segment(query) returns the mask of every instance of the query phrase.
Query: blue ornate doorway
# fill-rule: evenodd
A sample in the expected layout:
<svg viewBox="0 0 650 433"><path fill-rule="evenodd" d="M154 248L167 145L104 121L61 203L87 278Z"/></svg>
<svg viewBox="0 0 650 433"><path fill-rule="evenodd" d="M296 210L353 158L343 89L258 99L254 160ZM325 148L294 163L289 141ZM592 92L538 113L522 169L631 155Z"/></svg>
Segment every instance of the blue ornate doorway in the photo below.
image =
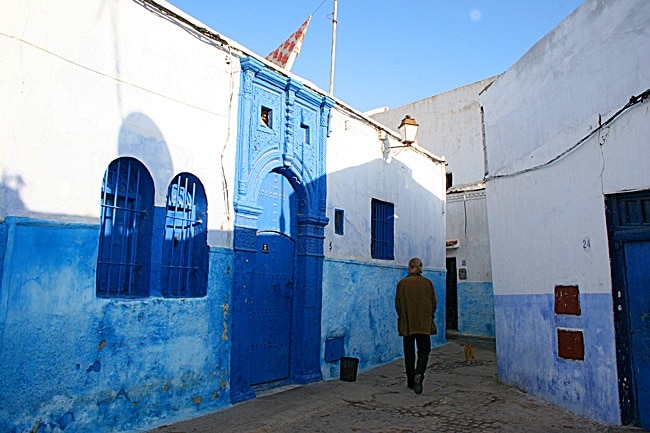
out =
<svg viewBox="0 0 650 433"><path fill-rule="evenodd" d="M258 221L258 231L256 235L255 274L253 287L251 291L249 323L250 335L249 380L251 385L265 384L287 380L290 376L292 307L294 294L294 280L295 240L291 237L296 235L295 219L296 197L288 181L281 174L269 173L262 184L258 199L262 212Z"/></svg>
<svg viewBox="0 0 650 433"><path fill-rule="evenodd" d="M232 403L255 397L255 384L306 383L320 379L322 276L324 227L329 222L325 215L326 205L325 148L332 100L318 95L293 79L278 74L253 58L241 59L242 75L234 200L235 218L233 246L235 256L234 283L231 305L231 371L230 394Z"/></svg>

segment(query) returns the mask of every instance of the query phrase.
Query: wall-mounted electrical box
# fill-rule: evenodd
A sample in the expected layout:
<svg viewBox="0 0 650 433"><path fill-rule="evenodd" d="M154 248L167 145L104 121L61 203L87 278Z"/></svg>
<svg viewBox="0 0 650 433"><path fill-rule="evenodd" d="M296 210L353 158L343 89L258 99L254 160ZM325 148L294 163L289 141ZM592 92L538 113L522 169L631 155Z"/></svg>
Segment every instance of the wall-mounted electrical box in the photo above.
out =
<svg viewBox="0 0 650 433"><path fill-rule="evenodd" d="M343 357L344 353L344 336L336 337L327 338L325 342L325 362L334 362L339 360Z"/></svg>

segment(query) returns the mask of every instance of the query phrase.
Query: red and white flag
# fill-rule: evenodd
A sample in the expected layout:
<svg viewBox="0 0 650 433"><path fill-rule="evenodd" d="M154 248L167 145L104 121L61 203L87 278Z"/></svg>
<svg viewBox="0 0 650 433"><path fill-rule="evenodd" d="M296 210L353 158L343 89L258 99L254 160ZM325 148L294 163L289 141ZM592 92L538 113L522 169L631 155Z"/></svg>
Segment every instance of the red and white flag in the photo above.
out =
<svg viewBox="0 0 650 433"><path fill-rule="evenodd" d="M290 70L301 49L302 44L309 24L311 19L311 14L306 21L301 25L299 29L295 32L277 48L266 57L266 59L279 66L287 70Z"/></svg>

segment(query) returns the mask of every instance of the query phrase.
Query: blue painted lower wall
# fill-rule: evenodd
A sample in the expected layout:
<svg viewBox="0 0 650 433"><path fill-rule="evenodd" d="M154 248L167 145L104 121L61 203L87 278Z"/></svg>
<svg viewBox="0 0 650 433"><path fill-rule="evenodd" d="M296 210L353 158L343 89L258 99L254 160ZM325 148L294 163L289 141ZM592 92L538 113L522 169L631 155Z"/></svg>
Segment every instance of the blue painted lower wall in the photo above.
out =
<svg viewBox="0 0 650 433"><path fill-rule="evenodd" d="M462 334L475 335L485 337L495 337L494 303L493 286L492 282L473 282L459 281L457 284L458 306L458 331Z"/></svg>
<svg viewBox="0 0 650 433"><path fill-rule="evenodd" d="M2 226L7 235L0 298L0 431L9 433L28 432L102 432L131 431L201 414L229 404L229 326L228 305L232 283L232 251L215 249L211 250L208 297L196 299L176 299L148 298L136 300L108 300L95 297L98 226L60 223L9 217Z"/></svg>
<svg viewBox="0 0 650 433"><path fill-rule="evenodd" d="M325 339L344 336L344 356L359 358L359 371L392 361L403 356L402 340L397 331L397 317L394 305L395 292L398 281L407 275L406 268L383 264L329 259L324 260L323 279L322 342L321 370L325 379L338 377L340 373L340 362L326 362L324 355ZM425 269L423 275L431 279L435 286L438 302L435 322L439 333L431 338L433 346L445 344L445 326L446 270L434 271Z"/></svg>
<svg viewBox="0 0 650 433"><path fill-rule="evenodd" d="M231 249L211 248L207 297L175 299L156 297L137 299L102 299L95 295L95 279L99 225L9 217L0 226L0 313L0 431L10 433L98 433L143 431L231 406L231 343L234 253ZM395 285L407 273L404 268L390 265L326 259L324 263L321 331L321 369L324 378L339 377L339 362L326 362L324 358L325 339L334 336L344 336L344 355L359 358L361 371L402 357L402 342L397 332L394 305ZM434 345L445 344L445 271L425 270L425 275L435 283L439 303L436 318L439 333L431 339Z"/></svg>
<svg viewBox="0 0 650 433"><path fill-rule="evenodd" d="M581 316L558 315L554 314L554 294L524 295L497 295L494 299L495 306L496 340L499 378L504 382L541 397L550 402L578 414L606 424L620 424L612 299L610 294L581 294L580 295ZM584 331L584 361L558 358L557 328Z"/></svg>

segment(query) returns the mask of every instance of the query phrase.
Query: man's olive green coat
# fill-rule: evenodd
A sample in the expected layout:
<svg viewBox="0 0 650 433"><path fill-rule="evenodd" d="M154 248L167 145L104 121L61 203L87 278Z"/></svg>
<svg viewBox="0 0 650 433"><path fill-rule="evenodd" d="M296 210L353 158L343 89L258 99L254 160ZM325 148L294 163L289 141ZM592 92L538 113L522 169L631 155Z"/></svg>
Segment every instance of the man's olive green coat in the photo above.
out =
<svg viewBox="0 0 650 433"><path fill-rule="evenodd" d="M434 318L437 305L437 300L433 284L429 279L420 275L410 274L398 283L395 300L395 306L398 316L398 331L400 336L406 336L416 334L436 334L437 330L434 322Z"/></svg>

